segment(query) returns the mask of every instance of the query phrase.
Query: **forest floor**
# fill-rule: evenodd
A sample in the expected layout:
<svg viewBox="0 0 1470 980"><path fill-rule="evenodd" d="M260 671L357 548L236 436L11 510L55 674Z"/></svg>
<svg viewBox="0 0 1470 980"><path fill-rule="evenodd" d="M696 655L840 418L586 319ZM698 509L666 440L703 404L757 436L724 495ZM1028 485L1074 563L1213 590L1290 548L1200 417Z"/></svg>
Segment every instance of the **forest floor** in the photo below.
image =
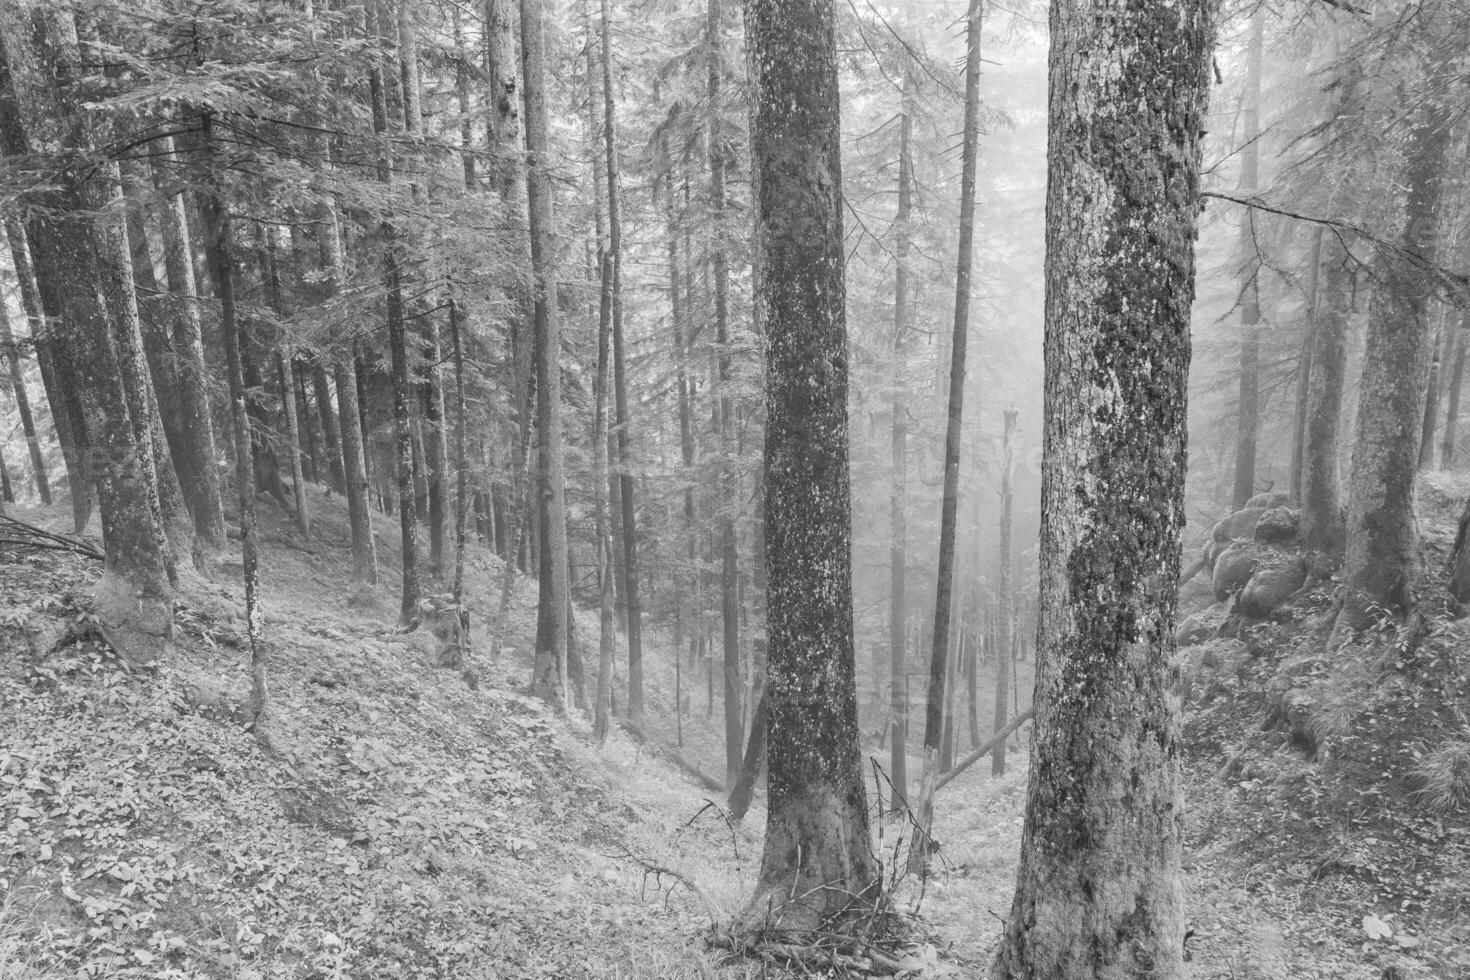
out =
<svg viewBox="0 0 1470 980"><path fill-rule="evenodd" d="M457 672L437 667L434 636L395 628L397 554L382 534L379 587L348 586L345 519L339 499L313 494L314 529L303 541L275 507L263 503L263 579L272 689L266 739L245 733L237 715L248 685L236 554L219 555L209 580L189 575L181 589L175 650L155 668L130 671L90 640L37 656L30 646L51 624L77 617L99 565L79 556L0 549L0 980L64 977L336 978L749 977L777 974L774 965L729 957L706 943L712 925L737 912L760 862L761 798L741 825L726 821L721 801L656 747L674 740L673 656L667 636L648 631L648 743L617 732L597 747L584 717L560 720L526 692L534 617L534 581L518 582L501 660L489 664L484 634L498 590L499 560L474 547L468 577L480 686L471 691ZM1328 874L1241 836L1271 837L1248 792L1223 782L1203 752L1190 763L1186 890L1192 975L1203 978L1470 976L1470 934L1455 933L1465 903L1418 898L1390 908L1387 889L1356 889L1354 874ZM935 819L940 858L921 895L911 882L898 895L916 924L905 961L917 976L982 976L1011 899L1024 805L1024 764L993 780L982 762L941 791ZM684 715L685 757L707 774L723 770L718 700L712 716ZM1463 813L1437 818L1442 853L1470 847ZM885 819L878 828L879 853L889 858L906 837L903 822ZM1467 866L1443 859L1421 886L1436 895ZM64 531L66 503L48 511L21 511L23 519ZM1364 831L1363 846L1383 881L1393 875ZM596 617L579 613L584 650L595 648Z"/></svg>

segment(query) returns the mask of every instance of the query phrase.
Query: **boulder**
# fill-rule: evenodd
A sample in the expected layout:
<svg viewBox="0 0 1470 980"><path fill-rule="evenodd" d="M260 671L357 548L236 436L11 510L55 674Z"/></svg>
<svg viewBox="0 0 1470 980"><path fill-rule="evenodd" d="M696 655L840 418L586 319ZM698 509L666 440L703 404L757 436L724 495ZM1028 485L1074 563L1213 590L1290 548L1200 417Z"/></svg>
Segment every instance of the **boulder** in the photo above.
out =
<svg viewBox="0 0 1470 980"><path fill-rule="evenodd" d="M1254 538L1257 542L1278 546L1288 545L1295 541L1298 533L1300 518L1299 512L1288 507L1280 506L1269 510L1262 514L1255 525Z"/></svg>
<svg viewBox="0 0 1470 980"><path fill-rule="evenodd" d="M1248 499L1245 505L1246 508L1272 509L1288 505L1291 501L1290 496L1284 492L1272 491L1267 491L1255 495Z"/></svg>
<svg viewBox="0 0 1470 980"><path fill-rule="evenodd" d="M1229 515L1216 525L1212 533L1214 540L1221 542L1242 539L1253 539L1257 521L1266 513L1266 508L1248 507Z"/></svg>
<svg viewBox="0 0 1470 980"><path fill-rule="evenodd" d="M1273 566L1257 568L1241 593L1237 609L1241 614L1254 619L1267 619L1287 602L1305 584L1307 573L1306 563L1298 557Z"/></svg>
<svg viewBox="0 0 1470 980"><path fill-rule="evenodd" d="M1213 573L1212 584L1215 597L1218 601L1224 601L1244 588L1249 581L1256 567L1256 557L1253 549L1243 542L1237 542L1226 549L1217 556Z"/></svg>
<svg viewBox="0 0 1470 980"><path fill-rule="evenodd" d="M1177 646L1182 648L1205 642L1217 636L1219 627L1225 616L1223 605L1217 604L1191 614L1178 624L1175 637Z"/></svg>

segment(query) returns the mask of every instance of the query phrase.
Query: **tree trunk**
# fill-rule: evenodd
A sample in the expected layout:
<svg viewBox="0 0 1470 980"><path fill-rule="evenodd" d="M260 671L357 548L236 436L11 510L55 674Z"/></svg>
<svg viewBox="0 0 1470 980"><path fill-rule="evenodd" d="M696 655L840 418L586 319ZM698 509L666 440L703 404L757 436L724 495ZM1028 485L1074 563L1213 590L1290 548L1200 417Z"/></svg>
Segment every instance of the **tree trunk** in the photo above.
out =
<svg viewBox="0 0 1470 980"><path fill-rule="evenodd" d="M66 375L79 397L79 453L88 456L102 518L105 569L94 594L93 609L123 657L142 663L166 654L172 629L173 598L150 458L131 427L121 364L111 339L115 330L96 288L105 282L96 257L105 246L92 217L109 205L109 188L96 174L94 133L72 87L82 74L74 21L69 11L34 8L32 24L20 27L15 9L0 10L0 147L6 155L28 155L37 136L62 146L60 165L50 186L24 195L33 210L28 231L34 255L40 306L55 325L53 352L66 362ZM34 77L25 77L16 64L38 64ZM33 49L17 60L16 48L29 39Z"/></svg>
<svg viewBox="0 0 1470 980"><path fill-rule="evenodd" d="M1346 370L1348 321L1352 287L1348 256L1341 242L1334 237L1325 240L1321 258L1319 301L1314 311L1312 331L1312 353L1313 369L1309 380L1303 454L1300 539L1306 549L1337 555L1343 549L1345 531L1341 507L1339 476L1339 441L1344 375Z"/></svg>
<svg viewBox="0 0 1470 980"><path fill-rule="evenodd" d="M851 595L847 388L839 111L832 0L754 0L746 8L755 104L752 137L761 274L756 308L767 343L766 508L768 583L768 817L759 880L741 919L747 938L800 936L841 925L831 917L852 905L871 907L880 884L869 838L858 731Z"/></svg>
<svg viewBox="0 0 1470 980"><path fill-rule="evenodd" d="M98 217L98 242L97 263L101 278L99 283L110 316L117 359L128 404L129 418L137 443L151 466L145 465L144 474L151 507L156 510L158 524L165 531L164 560L171 583L177 585L176 553L192 554L193 531L168 450L152 382L144 356L140 320L119 170L115 164L104 167L101 176L110 186L110 210Z"/></svg>
<svg viewBox="0 0 1470 980"><path fill-rule="evenodd" d="M1420 448L1417 466L1419 470L1427 470L1433 467L1436 434L1442 385L1442 372L1447 369L1453 339L1448 310L1443 310L1440 316L1440 326L1436 336L1437 342L1432 347L1432 358L1426 387L1425 408L1422 420Z"/></svg>
<svg viewBox="0 0 1470 980"><path fill-rule="evenodd" d="M468 663L470 632L469 612L464 600L464 583L467 519L470 489L466 442L467 414L464 355L457 302L451 298L449 302L449 318L455 382L455 470L456 474L455 557L452 590L454 628L451 664L460 670L471 689L478 686L477 676Z"/></svg>
<svg viewBox="0 0 1470 980"><path fill-rule="evenodd" d="M763 691L754 701L756 705L750 726L747 744L737 779L733 784L727 804L727 808L730 818L735 821L741 821L747 813L751 804L761 768L764 764L769 713L769 702Z"/></svg>
<svg viewBox="0 0 1470 980"><path fill-rule="evenodd" d="M23 433L29 450L33 479L38 495L43 506L51 506L52 499L46 467L25 384L19 345L12 332L6 307L0 302L0 346L7 359L12 396L15 402Z"/></svg>
<svg viewBox="0 0 1470 980"><path fill-rule="evenodd" d="M1428 277L1396 256L1381 251L1375 265L1376 286L1370 306L1347 507L1347 526L1340 606L1328 645L1334 649L1374 620L1377 608L1406 616L1412 609L1421 566L1414 512L1414 489L1426 389L1425 382L1433 341L1427 313L1432 284ZM1449 138L1442 107L1431 102L1418 109L1406 150L1406 222L1399 242L1405 251L1433 261L1439 232L1439 215Z"/></svg>
<svg viewBox="0 0 1470 980"><path fill-rule="evenodd" d="M252 685L248 711L254 725L260 726L268 704L263 627L259 605L258 536L254 512L255 462L247 403L243 357L244 338L237 315L234 286L230 215L217 184L201 193L200 208L204 227L205 249L221 311L220 327L224 343L233 428L237 501L240 513L241 547L247 629L251 655ZM211 116L206 112L202 117L202 142L212 148ZM222 177L222 170L210 174L211 181ZM212 149L209 163L214 163Z"/></svg>
<svg viewBox="0 0 1470 980"><path fill-rule="evenodd" d="M1012 438L1019 414L1013 407L1003 411L1002 487L1001 492L1002 501L999 540L1000 641L997 648L996 686L994 704L993 732L1002 731L1008 719L1015 632L1015 595L1012 550L1013 471L1014 463ZM1003 740L992 752L992 777L1004 776L1006 763L1006 745Z"/></svg>
<svg viewBox="0 0 1470 980"><path fill-rule="evenodd" d="M388 220L381 227L384 239L383 258L383 281L392 376L393 410L396 446L395 465L401 549L401 588L400 623L405 625L418 622L421 593L418 564L418 518L415 506L415 477L413 448L412 391L407 360L407 338L403 307L402 270L397 231ZM389 131L386 83L382 66L375 63L369 72L374 132L379 135L380 147L376 168L378 182L390 184L392 163L387 135ZM380 24L378 28L386 33L386 25Z"/></svg>
<svg viewBox="0 0 1470 980"><path fill-rule="evenodd" d="M907 559L906 494L908 410L906 394L909 317L909 284L908 255L910 250L913 179L912 136L912 93L914 82L911 68L906 67L901 98L898 202L894 225L895 282L894 286L893 391L891 402L890 592L889 625L890 710L891 714L890 779L894 810L907 803L907 732L908 724L906 643L907 603L906 581Z"/></svg>
<svg viewBox="0 0 1470 980"><path fill-rule="evenodd" d="M204 359L203 331L182 180L165 168L178 162L172 137L158 142L159 155L154 162L154 181L166 194L159 207L166 274L176 313L172 321L172 345L179 385L177 393L180 416L180 451L175 460L181 488L194 521L196 540L209 551L223 549L226 540L214 423L206 386L210 375Z"/></svg>
<svg viewBox="0 0 1470 980"><path fill-rule="evenodd" d="M1451 360L1453 366L1448 379L1446 397L1447 404L1441 446L1440 467L1447 470L1451 469L1456 462L1458 420L1466 361L1466 336L1470 331L1470 314L1461 319L1459 329L1453 331L1453 354Z"/></svg>
<svg viewBox="0 0 1470 980"><path fill-rule="evenodd" d="M546 0L521 0L523 84L526 123L528 204L534 288L537 426L539 455L538 489L542 549L533 691L562 711L567 711L568 560L562 453L560 339L555 238L545 85L546 60L545 43Z"/></svg>
<svg viewBox="0 0 1470 980"><path fill-rule="evenodd" d="M347 501L353 563L350 581L372 585L378 582L375 545L369 496L370 480L367 464L369 446L365 441L358 377L352 343L344 339L335 324L329 337L334 346L333 371L338 401L337 421L341 453L340 458ZM321 208L319 226L322 262L326 268L330 296L340 296L346 283L340 221L335 204L326 202ZM326 387L323 376L318 382L318 401L326 407L323 416L325 426L330 408L330 397L323 399Z"/></svg>
<svg viewBox="0 0 1470 980"><path fill-rule="evenodd" d="M489 147L487 177L498 194L506 201L515 200L520 194L521 175L519 101L517 97L516 22L516 0L485 0L485 49L488 80L487 117L487 139Z"/></svg>
<svg viewBox="0 0 1470 980"><path fill-rule="evenodd" d="M1260 409L1259 405L1261 329L1259 286L1261 264L1253 209L1244 209L1240 234L1242 271L1240 372L1237 408L1237 436L1233 506L1239 510L1255 492L1255 472ZM1241 175L1239 181L1239 195L1246 198L1254 196L1259 188L1260 134L1260 110L1264 13L1258 8L1252 18L1247 58Z"/></svg>
<svg viewBox="0 0 1470 980"><path fill-rule="evenodd" d="M32 261L30 246L21 222L14 218L6 218L4 224L24 309L29 323L31 336L67 473L75 533L81 534L89 521L92 503L92 494L89 463L81 449L85 442L78 389L70 380L69 368L54 351L51 330L48 326Z"/></svg>
<svg viewBox="0 0 1470 980"><path fill-rule="evenodd" d="M1045 424L1035 729L1017 891L990 976L1030 980L1141 976L1169 980L1183 976L1183 904L1180 882L1182 801L1172 662L1183 507L1194 227L1198 209L1199 142L1207 104L1214 4L1207 0L1160 0L1145 7L1128 0L1099 0L1091 5L1055 4L1051 10L1045 345Z"/></svg>
<svg viewBox="0 0 1470 980"><path fill-rule="evenodd" d="M1306 274L1306 299L1303 338L1299 360L1293 423L1292 455L1290 477L1290 499L1300 504L1303 498L1306 439L1312 379L1315 369L1314 355L1315 336L1321 297L1321 271L1323 243L1325 229L1319 225L1313 233Z"/></svg>
<svg viewBox="0 0 1470 980"><path fill-rule="evenodd" d="M644 705L639 552L634 475L631 471L630 424L627 390L623 304L623 256L621 214L621 191L614 106L609 0L601 0L601 62L603 97L603 141L605 153L604 173L607 189L609 246L612 265L612 366L617 429L616 438L626 588L628 680L627 712L630 723L639 728L643 726Z"/></svg>
<svg viewBox="0 0 1470 980"><path fill-rule="evenodd" d="M951 353L935 611L927 695L926 720L915 841L910 850L909 869L927 874L934 782L939 774L939 755L948 664L948 645L952 599L966 351L971 283L979 117L980 50L984 0L970 0L967 16L967 42L965 115L962 142L962 172L955 302Z"/></svg>
<svg viewBox="0 0 1470 980"><path fill-rule="evenodd" d="M331 382L321 355L312 359L311 380L327 463L327 483L336 492L346 495L346 485L339 434L337 413L332 404ZM323 229L320 234L330 233Z"/></svg>

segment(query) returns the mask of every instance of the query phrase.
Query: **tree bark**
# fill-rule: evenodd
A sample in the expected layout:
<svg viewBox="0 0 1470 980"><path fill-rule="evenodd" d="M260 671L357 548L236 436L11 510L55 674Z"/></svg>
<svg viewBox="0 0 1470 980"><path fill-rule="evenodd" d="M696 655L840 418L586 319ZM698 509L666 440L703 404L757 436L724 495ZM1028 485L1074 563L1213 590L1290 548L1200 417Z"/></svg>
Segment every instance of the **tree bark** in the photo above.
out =
<svg viewBox="0 0 1470 980"><path fill-rule="evenodd" d="M204 359L203 334L193 256L182 181L166 168L178 162L172 137L166 137L158 142L159 155L154 162L154 182L166 193L158 209L164 249L165 270L176 311L172 324L172 344L179 384L177 394L180 417L179 452L175 460L180 485L194 522L196 541L211 552L223 548L226 540L213 418L209 402L207 384L210 376Z"/></svg>
<svg viewBox="0 0 1470 980"><path fill-rule="evenodd" d="M1259 398L1260 377L1261 319L1259 288L1261 264L1252 208L1242 213L1240 239L1242 269L1240 369L1237 408L1237 436L1233 506L1237 510L1243 507L1255 491L1255 472L1260 411ZM1252 17L1250 39L1247 51L1247 73L1244 97L1242 166L1239 183L1239 195L1247 198L1256 194L1259 185L1260 139L1260 110L1264 13L1259 7Z"/></svg>
<svg viewBox="0 0 1470 980"><path fill-rule="evenodd" d="M73 514L74 533L81 534L90 519L92 494L89 463L81 449L85 442L78 389L70 377L69 368L53 349L52 334L43 306L31 256L30 244L20 220L6 217L4 225L26 317L66 469Z"/></svg>
<svg viewBox="0 0 1470 980"><path fill-rule="evenodd" d="M628 680L627 710L629 722L640 729L643 725L644 697L639 552L635 480L631 471L630 418L627 390L623 294L623 249L621 215L621 189L613 86L610 11L608 0L601 0L601 69L602 73L604 170L607 188L609 246L612 265L612 370L617 429L616 437L626 591Z"/></svg>
<svg viewBox="0 0 1470 980"><path fill-rule="evenodd" d="M1440 467L1447 470L1452 469L1456 461L1460 404L1466 361L1466 336L1470 331L1470 314L1461 319L1460 327L1453 332L1454 341L1451 370L1447 384L1446 400L1447 404L1441 444Z"/></svg>
<svg viewBox="0 0 1470 980"><path fill-rule="evenodd" d="M1447 370L1451 344L1453 339L1448 310L1442 312L1440 327L1436 334L1436 342L1431 346L1432 358L1426 385L1425 408L1422 420L1420 448L1417 466L1419 470L1428 470L1434 465L1435 443L1442 385L1442 373Z"/></svg>
<svg viewBox="0 0 1470 980"><path fill-rule="evenodd" d="M141 663L167 653L173 618L173 597L150 457L131 426L122 366L112 341L114 326L96 288L105 281L96 256L106 246L92 217L106 208L110 197L107 182L96 175L94 129L74 89L82 74L75 24L70 11L31 8L29 25L20 26L20 10L0 10L0 147L6 155L27 156L36 136L59 143L62 151L55 177L46 188L28 193L24 202L33 208L28 235L34 254L40 305L55 326L53 351L66 362L66 374L79 396L79 452L88 456L102 518L105 569L94 594L93 609L122 656ZM16 59L23 38L30 38L29 58ZM16 64L33 64L36 70L22 75Z"/></svg>
<svg viewBox="0 0 1470 980"><path fill-rule="evenodd" d="M1349 258L1341 243L1335 237L1325 240L1321 258L1319 301L1314 309L1312 331L1312 370L1308 386L1303 455L1300 535L1305 549L1334 554L1342 552L1345 531L1341 507L1339 473L1339 442L1343 387L1347 354L1346 340L1351 292Z"/></svg>
<svg viewBox="0 0 1470 980"><path fill-rule="evenodd" d="M967 41L965 115L962 139L962 177L954 316L952 337L936 595L927 696L925 733L914 847L910 848L909 869L927 874L934 782L940 773L939 756L948 665L948 647L953 586L959 474L973 242L979 117L980 45L985 0L970 0L967 16Z"/></svg>
<svg viewBox="0 0 1470 980"><path fill-rule="evenodd" d="M1395 256L1380 252L1375 264L1376 287L1371 299L1347 506L1347 525L1340 606L1328 644L1333 649L1373 622L1377 608L1405 616L1413 609L1421 565L1414 511L1414 490L1426 389L1426 378L1433 340L1427 313L1432 286L1427 276ZM1436 248L1449 135L1441 106L1429 102L1417 110L1405 154L1407 197L1404 207L1405 221L1399 244L1407 251L1432 261Z"/></svg>
<svg viewBox="0 0 1470 980"><path fill-rule="evenodd" d="M1182 801L1172 659L1183 508L1190 309L1194 290L1193 242L1199 205L1199 144L1207 103L1214 5L1208 0L1160 0L1145 7L1128 0L1051 7L1045 342L1045 424L1035 729L1017 891L990 976L1031 980L1137 976L1176 978L1183 976L1183 904L1180 883Z"/></svg>
<svg viewBox="0 0 1470 980"><path fill-rule="evenodd" d="M545 84L546 61L545 40L546 0L521 0L521 28L527 155L527 193L534 286L533 318L536 341L536 390L539 469L537 483L542 551L538 606L538 625L533 682L533 692L562 711L567 711L568 563L566 515L562 466L561 383L559 360L561 345L558 304L557 271Z"/></svg>
<svg viewBox="0 0 1470 980"><path fill-rule="evenodd" d="M4 352L8 364L11 392L19 415L22 431L29 450L33 480L42 506L51 506L52 498L47 471L25 383L20 347L11 329L8 313L3 303L0 303L0 347Z"/></svg>
<svg viewBox="0 0 1470 980"><path fill-rule="evenodd" d="M1004 730L1008 718L1015 631L1015 595L1012 550L1013 469L1014 463L1012 437L1018 418L1017 409L1009 408L1003 412L1003 441L1001 487L1002 504L999 534L999 590L1001 635L997 650L996 686L994 704L993 732ZM1006 763L1006 746L1003 740L992 753L992 777L1004 776Z"/></svg>
<svg viewBox="0 0 1470 980"><path fill-rule="evenodd" d="M296 387L293 352L278 337L273 345L283 412L286 428L290 470L293 486L294 517L297 530L303 537L310 533L309 507L301 453L301 420L298 415L295 395ZM274 230L268 226L261 226L261 264L269 301L279 323L284 323L289 315L281 282Z"/></svg>
<svg viewBox="0 0 1470 980"><path fill-rule="evenodd" d="M898 201L894 225L895 280L894 284L893 391L891 402L890 579L889 644L891 736L889 777L895 810L907 802L907 731L908 727L906 634L907 612L907 545L906 500L908 409L906 394L909 317L909 271L907 263L910 247L913 186L912 134L914 81L911 66L906 66L901 97Z"/></svg>
<svg viewBox="0 0 1470 980"><path fill-rule="evenodd" d="M760 269L757 310L766 344L766 552L768 568L768 816L760 874L741 924L747 938L799 936L836 925L831 916L854 905L871 907L880 884L868 834L868 814L860 764L851 597L847 387L839 110L832 0L754 0L746 8L754 92L753 151Z"/></svg>
<svg viewBox="0 0 1470 980"><path fill-rule="evenodd" d="M1314 357L1315 335L1321 298L1321 273L1323 245L1325 229L1319 226L1314 231L1308 257L1306 276L1306 289L1305 320L1301 350L1299 358L1293 424L1292 454L1289 497L1300 505L1303 498L1307 430L1312 377L1316 369Z"/></svg>
<svg viewBox="0 0 1470 980"><path fill-rule="evenodd" d="M247 630L251 659L252 686L248 711L255 725L260 726L267 708L268 696L262 616L259 606L258 535L254 512L255 462L248 409L243 357L244 338L236 310L231 233L231 217L222 197L221 188L212 182L223 177L221 171L211 171L211 185L199 197L204 230L205 250L221 312L220 326L225 349L234 439L236 496L240 514L241 548ZM202 142L211 149L209 163L213 164L211 115L206 112L201 116Z"/></svg>

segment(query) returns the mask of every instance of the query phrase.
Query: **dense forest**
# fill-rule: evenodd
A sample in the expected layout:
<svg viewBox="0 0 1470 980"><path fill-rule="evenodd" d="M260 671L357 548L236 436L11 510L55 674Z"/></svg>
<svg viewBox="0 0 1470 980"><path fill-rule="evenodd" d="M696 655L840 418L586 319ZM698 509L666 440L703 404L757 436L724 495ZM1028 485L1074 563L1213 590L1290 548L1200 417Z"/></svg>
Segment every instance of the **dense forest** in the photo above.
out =
<svg viewBox="0 0 1470 980"><path fill-rule="evenodd" d="M0 978L967 976L1009 978L1470 977L1470 432L1459 429L1470 323L1470 7L1461 0L232 0L0 0L0 913Z"/></svg>

